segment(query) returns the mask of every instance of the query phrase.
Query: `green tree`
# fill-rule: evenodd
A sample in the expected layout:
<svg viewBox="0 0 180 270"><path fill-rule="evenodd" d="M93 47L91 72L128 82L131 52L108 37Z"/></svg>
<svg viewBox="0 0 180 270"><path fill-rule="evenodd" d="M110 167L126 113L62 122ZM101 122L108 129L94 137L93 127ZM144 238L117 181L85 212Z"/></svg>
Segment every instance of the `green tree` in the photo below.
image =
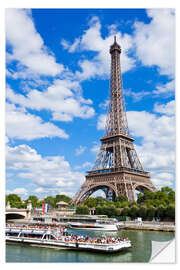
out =
<svg viewBox="0 0 180 270"><path fill-rule="evenodd" d="M149 199L145 201L142 203L148 207L155 205L154 204L154 200L151 200Z"/></svg>
<svg viewBox="0 0 180 270"><path fill-rule="evenodd" d="M96 209L96 214L99 215L103 215L104 214L103 209L103 207L101 206L97 206Z"/></svg>
<svg viewBox="0 0 180 270"><path fill-rule="evenodd" d="M135 206L132 206L129 210L129 216L134 219L137 217L139 209L138 207L134 205Z"/></svg>
<svg viewBox="0 0 180 270"><path fill-rule="evenodd" d="M137 202L135 201L131 201L133 202L129 202L129 206L132 207L133 206L137 206Z"/></svg>
<svg viewBox="0 0 180 270"><path fill-rule="evenodd" d="M169 199L168 198L168 194L165 192L161 191L157 191L156 193L155 191L155 199L157 199L163 202L167 203Z"/></svg>
<svg viewBox="0 0 180 270"><path fill-rule="evenodd" d="M119 202L115 202L116 209L117 208L122 208L122 204Z"/></svg>
<svg viewBox="0 0 180 270"><path fill-rule="evenodd" d="M115 206L106 206L108 207L104 207L104 214L108 216L108 217L112 217L117 215L117 208L116 210Z"/></svg>
<svg viewBox="0 0 180 270"><path fill-rule="evenodd" d="M147 215L147 207L146 206L142 206L139 208L138 215L138 216L144 218L142 219L146 219Z"/></svg>
<svg viewBox="0 0 180 270"><path fill-rule="evenodd" d="M128 198L125 196L121 195L117 197L116 198L116 202L123 202L128 201Z"/></svg>
<svg viewBox="0 0 180 270"><path fill-rule="evenodd" d="M115 205L115 202L113 201L106 201L105 206L110 208L113 207L114 209Z"/></svg>
<svg viewBox="0 0 180 270"><path fill-rule="evenodd" d="M166 186L166 187L161 188L161 191L167 194L168 196L168 198L171 203L175 203L175 194L174 190Z"/></svg>
<svg viewBox="0 0 180 270"><path fill-rule="evenodd" d="M10 194L6 196L6 206L8 201L9 202L12 208L22 208L24 206L22 201L20 197L16 194Z"/></svg>
<svg viewBox="0 0 180 270"><path fill-rule="evenodd" d="M144 200L144 194L140 193L138 193L137 198L137 203L139 204L143 202Z"/></svg>
<svg viewBox="0 0 180 270"><path fill-rule="evenodd" d="M161 219L164 219L165 215L166 208L162 205L160 205L157 209L157 217Z"/></svg>
<svg viewBox="0 0 180 270"><path fill-rule="evenodd" d="M154 208L151 204L151 206L147 207L147 216L149 220L152 220L155 216L156 211L155 206Z"/></svg>
<svg viewBox="0 0 180 270"><path fill-rule="evenodd" d="M76 208L76 214L84 215L88 215L89 214L89 210L87 206L80 206Z"/></svg>
<svg viewBox="0 0 180 270"><path fill-rule="evenodd" d="M106 216L110 217L120 216L120 211L114 206L100 206L96 207L96 214L99 215L108 215Z"/></svg>
<svg viewBox="0 0 180 270"><path fill-rule="evenodd" d="M171 220L175 220L175 205L171 204L166 208L165 216L171 219Z"/></svg>
<svg viewBox="0 0 180 270"><path fill-rule="evenodd" d="M106 198L104 198L100 196L99 196L97 197L96 198L97 206L101 206L105 205L107 201Z"/></svg>
<svg viewBox="0 0 180 270"><path fill-rule="evenodd" d="M56 194L55 201L56 199L56 203L60 201L65 201L63 202L69 203L72 199L69 197L63 194L58 194L57 196Z"/></svg>
<svg viewBox="0 0 180 270"><path fill-rule="evenodd" d="M159 208L161 206L162 206L166 207L167 203L167 202L161 199L162 200L158 199L154 199L152 203L154 207Z"/></svg>
<svg viewBox="0 0 180 270"><path fill-rule="evenodd" d="M153 200L155 195L155 192L150 192L152 191L145 190L143 194L141 193L138 194L138 198L137 201L138 203L142 203L146 201L147 200Z"/></svg>
<svg viewBox="0 0 180 270"><path fill-rule="evenodd" d="M89 198L85 200L84 204L90 208L96 207L97 202L96 198L92 197L89 197Z"/></svg>
<svg viewBox="0 0 180 270"><path fill-rule="evenodd" d="M56 206L56 199L54 197L50 196L49 196L47 197L46 197L44 201L46 202L44 203L48 203L50 206L50 208L55 208Z"/></svg>
<svg viewBox="0 0 180 270"><path fill-rule="evenodd" d="M131 209L127 206L122 210L121 215L124 216L129 216L130 210Z"/></svg>

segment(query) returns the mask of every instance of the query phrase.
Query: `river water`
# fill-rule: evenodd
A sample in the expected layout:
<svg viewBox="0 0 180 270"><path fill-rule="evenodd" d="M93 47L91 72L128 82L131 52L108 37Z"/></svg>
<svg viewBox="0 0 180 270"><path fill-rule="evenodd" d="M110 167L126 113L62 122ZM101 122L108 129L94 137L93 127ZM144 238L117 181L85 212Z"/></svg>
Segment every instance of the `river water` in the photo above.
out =
<svg viewBox="0 0 180 270"><path fill-rule="evenodd" d="M139 262L148 262L151 256L151 241L168 241L174 238L174 233L170 232L161 232L145 231L125 230L121 230L116 233L106 233L107 236L113 235L114 237L119 236L124 238L127 237L131 240L132 248L113 254L105 254L88 252L84 251L80 251L64 249L59 250L55 249L35 247L16 244L6 244L6 262L25 262L29 263L34 262L48 262L63 263L68 262L70 263L75 262L92 263L101 262L106 263ZM69 232L73 232L75 234L82 234L97 237L103 234L98 232L72 231L69 230Z"/></svg>

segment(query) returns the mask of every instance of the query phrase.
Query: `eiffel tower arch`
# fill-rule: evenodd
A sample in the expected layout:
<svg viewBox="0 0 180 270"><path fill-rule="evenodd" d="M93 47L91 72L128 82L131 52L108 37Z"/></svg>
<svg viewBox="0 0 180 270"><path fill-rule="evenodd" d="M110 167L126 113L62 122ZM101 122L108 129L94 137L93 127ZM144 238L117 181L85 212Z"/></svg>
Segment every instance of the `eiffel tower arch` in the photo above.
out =
<svg viewBox="0 0 180 270"><path fill-rule="evenodd" d="M120 62L121 47L116 41L116 37L114 37L114 43L110 46L111 62L111 67L110 90L104 135L101 139L101 145L96 160L92 169L86 176L85 182L74 196L73 201L77 204L86 199L96 191L100 189L104 191L107 199L114 201L117 196L122 195L127 197L129 201L135 200L135 190L142 192L145 190L155 191L155 188L152 183L148 172L144 171L133 144L134 139L130 137L126 115L125 100L124 101Z"/></svg>

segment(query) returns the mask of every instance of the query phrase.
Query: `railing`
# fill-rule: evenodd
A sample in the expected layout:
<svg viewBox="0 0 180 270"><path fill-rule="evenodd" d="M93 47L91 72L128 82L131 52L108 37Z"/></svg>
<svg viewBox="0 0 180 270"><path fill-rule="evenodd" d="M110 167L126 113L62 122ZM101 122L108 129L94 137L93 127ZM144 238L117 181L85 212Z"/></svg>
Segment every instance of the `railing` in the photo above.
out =
<svg viewBox="0 0 180 270"><path fill-rule="evenodd" d="M132 172L136 173L141 174L149 175L149 172L141 171L137 169L133 168L121 167L123 168L115 168L101 169L92 171L88 171L89 176L90 175L100 173L105 173L116 172L120 172L125 171Z"/></svg>

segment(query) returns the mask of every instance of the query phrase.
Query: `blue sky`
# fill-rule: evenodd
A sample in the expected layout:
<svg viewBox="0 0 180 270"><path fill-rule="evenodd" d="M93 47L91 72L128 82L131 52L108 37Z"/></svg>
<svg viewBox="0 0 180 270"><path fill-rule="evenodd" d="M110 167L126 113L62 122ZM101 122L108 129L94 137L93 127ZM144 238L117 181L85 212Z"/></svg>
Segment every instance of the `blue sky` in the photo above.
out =
<svg viewBox="0 0 180 270"><path fill-rule="evenodd" d="M175 14L173 9L39 9L26 10L19 9L6 9L6 82L7 86L6 93L7 100L6 107L6 142L7 180L6 185L7 193L16 193L24 198L33 194L41 198L62 193L72 197L84 181L86 171L91 169L97 155L100 139L103 135L107 100L109 92L110 58L109 47L113 42L114 34L122 48L121 61L123 84L129 128L131 135L135 140L135 146L144 169L150 171L153 183L158 188L167 185L174 188L175 182L175 103L174 99L175 55Z"/></svg>

